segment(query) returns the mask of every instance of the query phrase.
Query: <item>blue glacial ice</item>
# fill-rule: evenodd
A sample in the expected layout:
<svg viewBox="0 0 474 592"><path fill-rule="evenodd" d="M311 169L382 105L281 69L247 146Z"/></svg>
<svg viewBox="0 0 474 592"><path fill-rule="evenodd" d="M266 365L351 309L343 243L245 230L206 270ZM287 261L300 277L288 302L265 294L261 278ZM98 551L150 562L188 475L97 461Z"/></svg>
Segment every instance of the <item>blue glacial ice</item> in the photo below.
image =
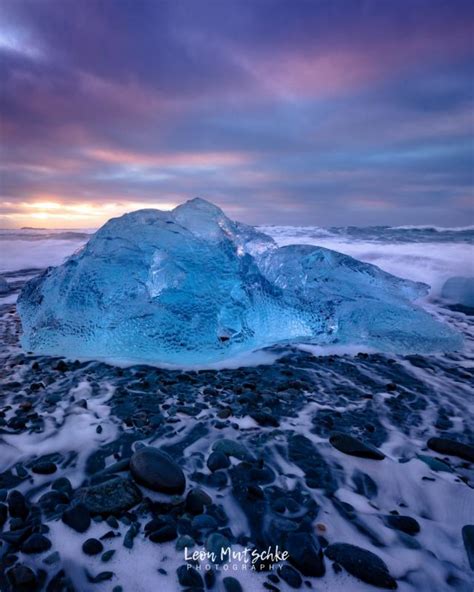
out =
<svg viewBox="0 0 474 592"><path fill-rule="evenodd" d="M443 285L441 293L441 297L451 303L461 305L468 307L474 307L474 277L466 277L456 276L448 279Z"/></svg>
<svg viewBox="0 0 474 592"><path fill-rule="evenodd" d="M293 245L279 248L271 238L251 227L229 220L219 208L204 200L194 199L168 212L150 209L136 211L107 222L82 249L58 267L50 268L26 285L17 302L23 329L22 343L25 349L37 353L70 357L111 358L183 365L206 364L277 343L354 344L392 352L429 352L455 349L461 345L460 337L450 328L436 320L412 301L427 294L428 286L398 278L375 267L334 251L309 245Z"/></svg>

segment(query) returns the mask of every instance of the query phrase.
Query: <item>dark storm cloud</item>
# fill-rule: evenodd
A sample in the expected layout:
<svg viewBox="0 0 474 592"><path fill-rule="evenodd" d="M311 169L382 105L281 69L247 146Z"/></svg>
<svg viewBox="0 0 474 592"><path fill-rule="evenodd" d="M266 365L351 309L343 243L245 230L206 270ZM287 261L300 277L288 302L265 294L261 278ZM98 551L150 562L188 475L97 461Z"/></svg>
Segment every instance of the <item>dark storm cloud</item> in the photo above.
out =
<svg viewBox="0 0 474 592"><path fill-rule="evenodd" d="M120 201L150 203L177 201L199 194L239 213L240 218L257 222L322 224L407 223L465 224L471 213L473 155L472 93L473 89L472 4L466 2L424 1L379 2L259 0L98 1L76 2L69 0L41 1L9 0L2 2L0 37L1 188L5 221L14 220L16 203L24 209L37 200L96 204Z"/></svg>

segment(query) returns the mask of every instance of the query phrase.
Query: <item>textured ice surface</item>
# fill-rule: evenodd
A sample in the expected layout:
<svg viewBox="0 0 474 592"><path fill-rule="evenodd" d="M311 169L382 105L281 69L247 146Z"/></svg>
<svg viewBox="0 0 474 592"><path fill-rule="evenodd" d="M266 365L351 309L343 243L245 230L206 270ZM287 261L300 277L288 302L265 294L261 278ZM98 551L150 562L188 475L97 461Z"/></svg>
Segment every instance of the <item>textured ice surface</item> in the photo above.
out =
<svg viewBox="0 0 474 592"><path fill-rule="evenodd" d="M82 248L62 265L51 269L27 284L18 301L23 330L23 346L33 352L77 357L110 357L179 364L196 364L212 362L246 351L288 341L318 344L354 344L370 346L384 351L421 352L453 349L460 345L460 339L455 332L411 302L427 292L427 286L398 278L375 267L334 251L310 245L295 245L279 248L269 236L227 218L219 208L201 199L194 199L169 212L140 210L109 221Z"/></svg>
<svg viewBox="0 0 474 592"><path fill-rule="evenodd" d="M474 277L452 277L446 281L442 288L441 297L453 303L470 307L474 307Z"/></svg>

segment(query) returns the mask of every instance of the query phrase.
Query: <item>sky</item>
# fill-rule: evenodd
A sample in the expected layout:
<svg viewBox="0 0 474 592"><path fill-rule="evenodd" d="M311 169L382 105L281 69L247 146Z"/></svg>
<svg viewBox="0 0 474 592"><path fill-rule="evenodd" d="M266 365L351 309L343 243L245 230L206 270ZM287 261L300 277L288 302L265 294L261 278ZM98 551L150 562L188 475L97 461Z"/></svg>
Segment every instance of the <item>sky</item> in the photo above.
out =
<svg viewBox="0 0 474 592"><path fill-rule="evenodd" d="M154 0L0 0L0 227L96 227L112 216L143 207L168 209L196 195L214 202L234 218L253 224L336 225L373 225L428 224L457 227L473 224L474 116L474 3L460 0Z"/></svg>

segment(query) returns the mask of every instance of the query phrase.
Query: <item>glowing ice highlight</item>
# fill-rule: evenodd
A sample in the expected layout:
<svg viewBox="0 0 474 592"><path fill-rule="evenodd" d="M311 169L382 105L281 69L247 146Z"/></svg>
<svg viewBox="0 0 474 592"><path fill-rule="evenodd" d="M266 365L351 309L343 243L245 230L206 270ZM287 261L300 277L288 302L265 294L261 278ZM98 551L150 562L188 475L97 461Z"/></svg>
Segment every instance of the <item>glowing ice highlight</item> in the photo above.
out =
<svg viewBox="0 0 474 592"><path fill-rule="evenodd" d="M107 222L82 249L59 267L51 268L27 284L17 302L23 328L22 342L25 349L38 353L76 357L104 357L176 364L201 364L218 361L244 352L283 342L304 342L318 345L354 343L392 352L425 352L456 349L461 343L460 336L411 302L427 293L428 286L395 277L375 267L334 251L311 245L294 245L278 248L273 239L253 228L228 219L219 208L201 199L194 199L168 212L156 210L139 210Z"/></svg>

